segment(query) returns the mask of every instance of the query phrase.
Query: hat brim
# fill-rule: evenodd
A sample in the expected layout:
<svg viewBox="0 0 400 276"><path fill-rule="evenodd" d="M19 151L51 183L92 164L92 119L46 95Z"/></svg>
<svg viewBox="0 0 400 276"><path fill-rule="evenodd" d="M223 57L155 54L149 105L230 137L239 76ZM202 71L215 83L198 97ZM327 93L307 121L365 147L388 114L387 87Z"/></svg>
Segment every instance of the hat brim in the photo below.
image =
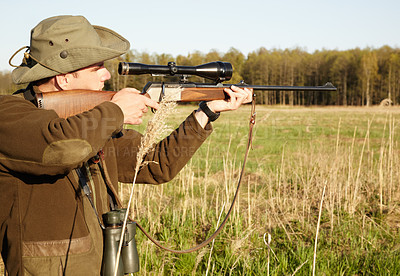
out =
<svg viewBox="0 0 400 276"><path fill-rule="evenodd" d="M28 83L42 79L55 76L61 72L66 73L74 71L91 65L100 62L114 58L126 53L130 47L130 43L124 38L117 33L107 28L93 25L93 26L101 40L101 45L93 47L79 47L68 49L68 59L63 59L58 55L50 57L48 59L41 61L43 65L56 63L61 65L55 71L38 63L31 67L23 64L23 65L13 70L12 75L13 82L16 84L21 84ZM58 59L62 62L57 62Z"/></svg>

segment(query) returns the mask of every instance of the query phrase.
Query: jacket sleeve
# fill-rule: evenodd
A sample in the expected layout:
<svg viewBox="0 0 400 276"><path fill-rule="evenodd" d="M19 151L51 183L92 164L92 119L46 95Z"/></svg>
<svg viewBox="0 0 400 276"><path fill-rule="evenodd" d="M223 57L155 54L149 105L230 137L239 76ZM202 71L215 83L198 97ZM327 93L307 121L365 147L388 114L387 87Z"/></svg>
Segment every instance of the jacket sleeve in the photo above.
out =
<svg viewBox="0 0 400 276"><path fill-rule="evenodd" d="M55 111L40 109L28 101L16 96L0 96L0 169L22 173L37 175L54 175L67 173L80 165L96 154L99 150L113 134L121 130L123 122L123 114L118 106L110 102L102 103L91 110L65 119L59 118Z"/></svg>
<svg viewBox="0 0 400 276"><path fill-rule="evenodd" d="M197 150L211 133L212 129L211 124L207 124L204 129L200 126L195 117L193 112L181 125L168 136L155 145L152 151L145 156L144 161L147 164L140 169L136 182L150 184L160 184L172 180L186 164ZM118 181L126 183L131 183L134 177L138 147L139 147L142 136L135 131L127 131L124 136L118 139L114 139L114 145L116 148L118 167Z"/></svg>

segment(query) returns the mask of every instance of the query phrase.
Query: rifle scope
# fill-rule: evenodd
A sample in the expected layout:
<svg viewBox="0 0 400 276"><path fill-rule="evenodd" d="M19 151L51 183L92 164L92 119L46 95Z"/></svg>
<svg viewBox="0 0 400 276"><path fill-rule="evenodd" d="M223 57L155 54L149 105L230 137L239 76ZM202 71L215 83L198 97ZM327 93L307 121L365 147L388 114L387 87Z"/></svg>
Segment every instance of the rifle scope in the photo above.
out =
<svg viewBox="0 0 400 276"><path fill-rule="evenodd" d="M169 76L179 75L183 76L188 75L193 75L213 80L219 82L229 80L231 79L233 73L233 69L231 64L227 62L216 61L196 66L177 66L175 62L169 62L168 65L150 65L138 63L134 63L122 62L119 63L118 72L121 75L139 75L143 74L162 75L171 75Z"/></svg>

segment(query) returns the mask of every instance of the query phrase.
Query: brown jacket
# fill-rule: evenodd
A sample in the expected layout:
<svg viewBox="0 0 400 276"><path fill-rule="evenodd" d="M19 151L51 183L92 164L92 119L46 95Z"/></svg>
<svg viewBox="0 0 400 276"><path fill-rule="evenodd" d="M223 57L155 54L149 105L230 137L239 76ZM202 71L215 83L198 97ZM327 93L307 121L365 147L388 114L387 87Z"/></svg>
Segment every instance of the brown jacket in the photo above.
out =
<svg viewBox="0 0 400 276"><path fill-rule="evenodd" d="M107 189L116 192L118 182L133 182L136 153L141 136L138 132L124 129L122 138L111 138L122 128L123 116L118 106L110 102L102 103L90 111L65 119L60 119L54 111L40 109L30 102L18 96L0 96L0 249L9 275L99 275L102 258L102 232L93 209L80 188L77 175L74 169L80 167L102 149L104 153L103 163L108 175L105 182L99 169L99 164L88 162L93 180L90 185L97 211L100 216L110 210ZM159 184L171 180L185 165L212 130L209 124L203 130L192 113L181 125L166 138L156 145L155 150L146 156L145 160L152 161L139 172L137 183Z"/></svg>

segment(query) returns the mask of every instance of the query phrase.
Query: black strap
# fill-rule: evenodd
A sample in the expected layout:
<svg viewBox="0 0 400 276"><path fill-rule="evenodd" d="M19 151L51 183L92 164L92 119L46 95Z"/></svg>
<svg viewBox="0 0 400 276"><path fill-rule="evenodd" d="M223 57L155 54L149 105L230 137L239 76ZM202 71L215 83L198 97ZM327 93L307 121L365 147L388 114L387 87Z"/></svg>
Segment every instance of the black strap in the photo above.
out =
<svg viewBox="0 0 400 276"><path fill-rule="evenodd" d="M206 114L209 119L210 122L212 122L219 118L220 114L220 112L215 112L211 111L211 110L208 106L206 101L201 101L199 105L200 109Z"/></svg>
<svg viewBox="0 0 400 276"><path fill-rule="evenodd" d="M87 197L95 213L100 226L103 229L105 229L105 227L102 223L100 218L94 205L93 200L91 194L92 194L89 186L87 183L87 179L85 175L81 170L80 168L76 169L75 170L79 178L79 180L80 186L84 193Z"/></svg>

